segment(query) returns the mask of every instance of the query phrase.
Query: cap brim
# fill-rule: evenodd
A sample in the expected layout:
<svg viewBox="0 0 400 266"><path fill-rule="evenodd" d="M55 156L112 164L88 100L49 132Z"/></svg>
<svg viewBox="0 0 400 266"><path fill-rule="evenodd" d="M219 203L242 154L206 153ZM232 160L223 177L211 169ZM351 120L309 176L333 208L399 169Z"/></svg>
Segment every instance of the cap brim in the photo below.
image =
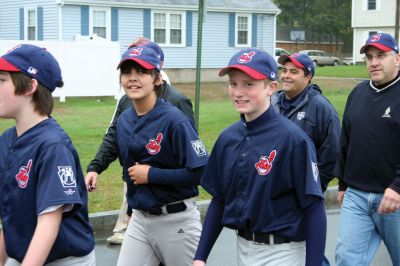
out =
<svg viewBox="0 0 400 266"><path fill-rule="evenodd" d="M0 58L0 71L18 72L22 71L16 67L3 58Z"/></svg>
<svg viewBox="0 0 400 266"><path fill-rule="evenodd" d="M278 63L282 65L283 65L288 61L292 61L290 62L294 63L297 67L304 68L306 67L298 61L298 60L294 58L289 56L290 55L281 55L278 59Z"/></svg>
<svg viewBox="0 0 400 266"><path fill-rule="evenodd" d="M223 76L227 74L229 70L234 69L236 69L240 70L248 75L252 78L256 80L260 80L267 79L268 77L261 73L247 66L243 65L234 65L223 68L219 73L219 76Z"/></svg>
<svg viewBox="0 0 400 266"><path fill-rule="evenodd" d="M381 44L377 43L371 43L364 45L360 50L360 54L364 54L369 46L373 46L382 51L387 52L392 50L391 48Z"/></svg>
<svg viewBox="0 0 400 266"><path fill-rule="evenodd" d="M123 63L130 60L135 62L137 63L144 68L149 70L153 69L157 68L156 67L145 61L141 59L137 58L131 58L123 60L119 63L119 64L117 68L118 69L120 68Z"/></svg>

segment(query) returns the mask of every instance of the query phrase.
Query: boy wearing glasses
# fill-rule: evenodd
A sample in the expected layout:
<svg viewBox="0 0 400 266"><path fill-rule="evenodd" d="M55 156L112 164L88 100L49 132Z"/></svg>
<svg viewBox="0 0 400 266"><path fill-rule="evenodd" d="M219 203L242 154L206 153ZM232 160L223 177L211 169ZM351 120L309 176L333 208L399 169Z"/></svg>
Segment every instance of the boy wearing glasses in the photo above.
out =
<svg viewBox="0 0 400 266"><path fill-rule="evenodd" d="M390 34L378 33L368 38L360 53L365 53L365 61L371 80L363 82L356 86L348 97L343 118L340 146L340 158L338 166L339 187L338 202L341 207L341 212L338 241L336 251L336 262L338 266L347 265L369 265L383 240L389 252L393 265L400 265L400 190L400 80L399 69L400 60L399 49L396 41Z"/></svg>

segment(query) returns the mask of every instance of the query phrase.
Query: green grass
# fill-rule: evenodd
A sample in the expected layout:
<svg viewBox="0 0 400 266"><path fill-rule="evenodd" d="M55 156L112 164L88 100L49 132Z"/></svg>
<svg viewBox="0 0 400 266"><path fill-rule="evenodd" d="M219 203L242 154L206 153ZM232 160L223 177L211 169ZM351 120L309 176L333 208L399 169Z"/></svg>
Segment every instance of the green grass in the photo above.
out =
<svg viewBox="0 0 400 266"><path fill-rule="evenodd" d="M368 78L368 73L366 69L365 65L342 65L338 66L329 66L317 67L315 70L315 76L318 77L328 77L349 78Z"/></svg>
<svg viewBox="0 0 400 266"><path fill-rule="evenodd" d="M95 154L101 142L114 110L116 101L110 97L104 97L96 98L86 97L84 98L67 98L66 103L61 103L56 100L53 116L67 132L71 138L80 156L81 164L84 171L86 167ZM238 120L239 116L227 96L216 97L210 96L201 100L200 108L199 135L210 152L218 135L224 128ZM121 169L117 160L102 174L98 180L98 188L96 192L89 194L89 211L94 212L119 209L122 199L122 192ZM342 117L344 106L350 89L342 86L330 85L328 89L324 89L324 95L330 100L337 110L340 118ZM14 121L0 119L0 134L9 127L13 126ZM210 197L201 187L199 199L206 199ZM323 89L329 85L320 84Z"/></svg>

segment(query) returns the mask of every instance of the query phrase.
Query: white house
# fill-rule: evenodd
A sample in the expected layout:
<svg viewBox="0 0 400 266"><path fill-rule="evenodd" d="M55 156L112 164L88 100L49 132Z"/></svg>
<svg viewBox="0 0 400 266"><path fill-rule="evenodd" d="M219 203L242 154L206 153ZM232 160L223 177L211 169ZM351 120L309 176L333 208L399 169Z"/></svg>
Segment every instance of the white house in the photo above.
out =
<svg viewBox="0 0 400 266"><path fill-rule="evenodd" d="M352 0L352 27L354 32L353 35L353 60L356 62L361 62L363 55L359 54L360 49L363 45L368 37L373 34L379 32L383 32L395 35L396 0Z"/></svg>

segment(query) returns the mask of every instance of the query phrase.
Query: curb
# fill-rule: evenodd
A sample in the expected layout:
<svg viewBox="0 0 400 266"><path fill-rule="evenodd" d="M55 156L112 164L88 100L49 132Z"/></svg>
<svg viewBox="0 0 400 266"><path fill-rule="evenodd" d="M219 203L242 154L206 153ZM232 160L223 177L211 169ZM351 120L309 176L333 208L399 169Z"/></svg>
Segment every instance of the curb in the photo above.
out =
<svg viewBox="0 0 400 266"><path fill-rule="evenodd" d="M115 210L113 211L100 212L89 214L89 218L95 232L104 231L112 231L114 227L117 220L119 214L119 210ZM337 199L338 190L337 186L328 187L328 188L324 195L325 205L326 209L330 210L331 209L337 209L338 207L336 199ZM206 214L210 201L210 200L202 200L197 202L197 206L200 212L202 223Z"/></svg>

